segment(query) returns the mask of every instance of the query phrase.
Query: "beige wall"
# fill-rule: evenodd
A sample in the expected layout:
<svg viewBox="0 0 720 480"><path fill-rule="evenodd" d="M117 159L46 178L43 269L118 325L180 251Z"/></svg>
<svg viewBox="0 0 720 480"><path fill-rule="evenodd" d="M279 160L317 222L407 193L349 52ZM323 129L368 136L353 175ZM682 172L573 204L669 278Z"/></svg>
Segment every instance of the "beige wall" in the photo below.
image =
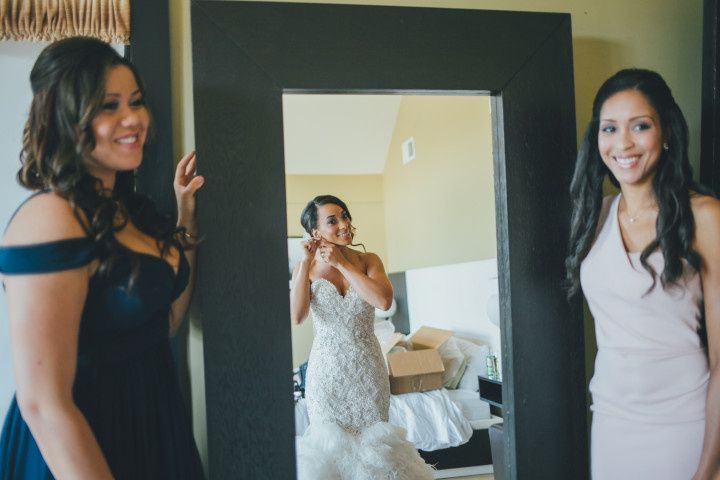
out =
<svg viewBox="0 0 720 480"><path fill-rule="evenodd" d="M387 268L390 272L440 265L452 264L496 257L496 239L492 155L491 121L489 97L454 96L403 96L388 154L384 175L384 191L388 257ZM410 137L415 139L416 158L407 164L402 163L401 144Z"/></svg>
<svg viewBox="0 0 720 480"><path fill-rule="evenodd" d="M608 0L601 2L594 0L397 0L393 1L363 0L363 4L376 5L556 12L571 13L576 110L578 137L582 132L589 118L593 95L604 79L619 69L634 66L655 69L666 78L688 120L691 142L690 156L697 175L700 133L702 32L702 16L703 4L702 0ZM189 0L170 0L171 32L172 50L173 88L175 117L178 121L174 126L176 148L187 149L194 145L192 126L192 95L189 6ZM358 0L289 0L302 3L358 4Z"/></svg>

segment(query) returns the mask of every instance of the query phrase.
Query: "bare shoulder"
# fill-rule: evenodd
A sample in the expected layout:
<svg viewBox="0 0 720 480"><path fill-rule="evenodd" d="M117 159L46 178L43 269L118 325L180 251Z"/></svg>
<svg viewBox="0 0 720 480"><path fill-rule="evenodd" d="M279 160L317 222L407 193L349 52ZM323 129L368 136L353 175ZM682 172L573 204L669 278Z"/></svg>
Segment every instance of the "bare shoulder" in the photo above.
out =
<svg viewBox="0 0 720 480"><path fill-rule="evenodd" d="M716 245L718 236L720 238L720 200L711 196L692 193L690 199L691 209L693 214L695 226L695 242L696 248L703 258L709 254L714 256L720 253Z"/></svg>
<svg viewBox="0 0 720 480"><path fill-rule="evenodd" d="M380 258L377 254L370 252L362 252L353 250L358 256L365 264L376 264L378 263L383 264Z"/></svg>
<svg viewBox="0 0 720 480"><path fill-rule="evenodd" d="M375 271L384 271L385 268L382 261L378 255L374 253L370 252L358 252L359 257L363 263L365 267L366 272L370 270Z"/></svg>
<svg viewBox="0 0 720 480"><path fill-rule="evenodd" d="M693 193L690 198L691 208L696 225L696 227L701 227L720 228L720 200L711 196Z"/></svg>
<svg viewBox="0 0 720 480"><path fill-rule="evenodd" d="M27 201L21 206L8 226L3 237L2 244L6 246L40 243L87 236L75 215L69 201L54 193L49 192L36 195Z"/></svg>

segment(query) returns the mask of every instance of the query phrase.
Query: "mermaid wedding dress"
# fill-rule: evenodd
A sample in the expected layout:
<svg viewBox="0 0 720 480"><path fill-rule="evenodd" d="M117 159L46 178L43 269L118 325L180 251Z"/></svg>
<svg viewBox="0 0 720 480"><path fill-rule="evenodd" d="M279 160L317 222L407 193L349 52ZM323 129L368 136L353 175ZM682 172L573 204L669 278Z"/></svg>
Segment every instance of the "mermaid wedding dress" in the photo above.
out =
<svg viewBox="0 0 720 480"><path fill-rule="evenodd" d="M351 286L343 297L329 280L319 279L312 282L310 308L313 316L315 335L308 364L306 395L310 427L298 441L298 479L303 480L428 480L433 478L431 467L425 464L412 444L405 440L405 430L388 423L390 390L387 371L379 344L374 334L374 308L363 300Z"/></svg>

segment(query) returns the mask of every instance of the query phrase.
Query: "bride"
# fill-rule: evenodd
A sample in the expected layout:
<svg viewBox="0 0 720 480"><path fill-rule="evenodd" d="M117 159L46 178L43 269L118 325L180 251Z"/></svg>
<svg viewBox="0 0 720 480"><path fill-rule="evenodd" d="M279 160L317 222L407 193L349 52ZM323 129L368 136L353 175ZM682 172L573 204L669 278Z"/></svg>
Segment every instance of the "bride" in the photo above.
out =
<svg viewBox="0 0 720 480"><path fill-rule="evenodd" d="M390 394L388 374L379 344L374 334L374 308L389 309L392 299L392 288L378 255L352 250L353 231L352 218L344 202L332 195L321 195L310 201L301 213L301 224L311 238L303 242L303 257L294 269L291 284L291 316L293 324L299 325L312 310L315 334L308 364L306 395L310 426L298 443L298 478L302 480L424 480L433 478L432 469L426 465L412 445L405 440L405 430L388 423Z"/></svg>

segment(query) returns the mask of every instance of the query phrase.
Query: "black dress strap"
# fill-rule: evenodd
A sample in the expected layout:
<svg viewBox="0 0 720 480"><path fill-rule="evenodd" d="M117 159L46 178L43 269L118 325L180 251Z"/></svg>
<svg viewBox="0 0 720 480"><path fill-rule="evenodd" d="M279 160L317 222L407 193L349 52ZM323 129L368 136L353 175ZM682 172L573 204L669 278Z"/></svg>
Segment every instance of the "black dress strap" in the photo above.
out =
<svg viewBox="0 0 720 480"><path fill-rule="evenodd" d="M89 237L81 237L29 245L17 245L0 247L0 272L7 275L16 274L46 273L72 269L89 264L95 256L94 244Z"/></svg>
<svg viewBox="0 0 720 480"><path fill-rule="evenodd" d="M47 273L77 268L88 264L95 256L95 247L93 241L88 237L79 237L43 243L23 245L0 246L0 272L7 275L20 274ZM51 191L44 189L33 193L20 204L10 218L7 225L10 224L22 206L36 196Z"/></svg>

